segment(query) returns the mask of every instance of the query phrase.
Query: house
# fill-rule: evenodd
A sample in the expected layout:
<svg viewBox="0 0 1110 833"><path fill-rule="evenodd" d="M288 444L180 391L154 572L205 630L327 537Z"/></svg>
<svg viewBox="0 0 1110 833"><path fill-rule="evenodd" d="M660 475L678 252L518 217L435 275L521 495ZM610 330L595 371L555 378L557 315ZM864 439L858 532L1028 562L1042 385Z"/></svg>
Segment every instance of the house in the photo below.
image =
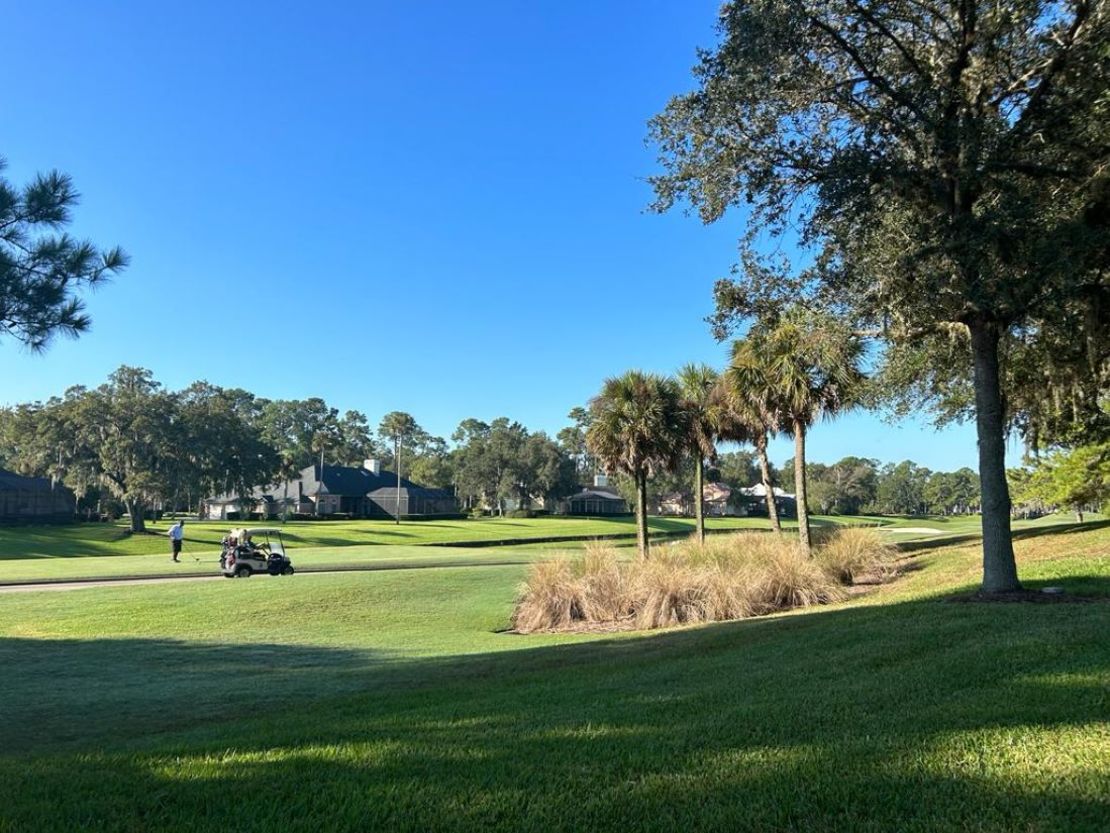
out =
<svg viewBox="0 0 1110 833"><path fill-rule="evenodd" d="M706 483L703 489L704 511L707 516L734 516L738 514L738 510L732 502L732 489L723 483Z"/></svg>
<svg viewBox="0 0 1110 833"><path fill-rule="evenodd" d="M594 486L583 486L581 491L567 498L566 503L566 514L571 515L601 516L612 515L624 515L629 514L628 504L621 495L608 485L608 479L606 475L599 474L594 476Z"/></svg>
<svg viewBox="0 0 1110 833"><path fill-rule="evenodd" d="M734 502L740 515L749 516L767 516L766 490L761 482L749 487L745 487L735 490L736 495ZM780 517L794 517L797 513L796 498L794 494L787 493L778 487L772 487L775 503Z"/></svg>
<svg viewBox="0 0 1110 833"><path fill-rule="evenodd" d="M378 460L366 460L360 468L346 466L314 464L305 468L292 480L257 489L249 496L221 496L205 501L209 518L226 520L231 512L249 512L265 517L276 517L284 513L326 516L340 514L358 518L425 518L450 516L458 513L457 501L450 490L424 487L402 477L399 484L396 473L382 470Z"/></svg>
<svg viewBox="0 0 1110 833"><path fill-rule="evenodd" d="M731 499L733 492L728 486L722 483L706 483L703 488L704 513L708 516L734 516L738 514L737 508L732 504ZM660 497L658 501L658 512L662 515L692 516L696 511L692 497L684 492L674 492Z"/></svg>
<svg viewBox="0 0 1110 833"><path fill-rule="evenodd" d="M690 515L692 511L692 499L686 494L682 492L672 492L659 497L657 501L657 511L659 515L681 516Z"/></svg>
<svg viewBox="0 0 1110 833"><path fill-rule="evenodd" d="M45 478L23 476L0 468L0 524L15 523L50 523L67 522L74 519L76 501L72 491Z"/></svg>

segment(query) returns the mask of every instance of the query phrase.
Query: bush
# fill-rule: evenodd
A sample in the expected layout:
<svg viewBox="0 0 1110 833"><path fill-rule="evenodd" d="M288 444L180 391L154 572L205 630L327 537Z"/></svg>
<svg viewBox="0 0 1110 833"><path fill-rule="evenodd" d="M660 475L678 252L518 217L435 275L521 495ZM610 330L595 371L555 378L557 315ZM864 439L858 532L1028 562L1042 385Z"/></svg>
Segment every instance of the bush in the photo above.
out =
<svg viewBox="0 0 1110 833"><path fill-rule="evenodd" d="M893 573L893 562L898 552L875 528L853 527L839 528L826 537L816 551L816 560L831 577L842 584L851 584L864 575L872 575L881 580L889 579Z"/></svg>
<svg viewBox="0 0 1110 833"><path fill-rule="evenodd" d="M810 557L793 538L762 533L715 536L702 545L691 540L655 549L649 560L621 560L617 550L593 544L580 559L563 558L535 564L520 592L512 626L521 633L603 626L633 626L643 629L743 618L796 607L827 603L844 597L842 589L816 559Z"/></svg>

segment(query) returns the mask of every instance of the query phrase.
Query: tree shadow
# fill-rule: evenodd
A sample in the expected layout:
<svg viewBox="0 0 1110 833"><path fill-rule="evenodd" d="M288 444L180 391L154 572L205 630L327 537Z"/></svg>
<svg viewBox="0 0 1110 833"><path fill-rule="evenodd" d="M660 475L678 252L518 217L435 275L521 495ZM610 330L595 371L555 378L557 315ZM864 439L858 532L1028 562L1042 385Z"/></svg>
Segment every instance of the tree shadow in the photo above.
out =
<svg viewBox="0 0 1110 833"><path fill-rule="evenodd" d="M413 660L374 650L252 643L249 634L229 629L226 645L165 640L1 640L0 830L102 829L343 830L526 829L605 830L775 830L1098 829L1108 808L1097 771L1068 770L1065 777L1013 777L1033 754L1050 748L1057 730L1079 730L1105 721L1110 605L1087 606L1081 618L1071 605L945 605L931 599L881 606L845 607L668 632L535 647L532 638L506 635L516 651ZM1077 580L1110 589L1106 577L1082 576Z"/></svg>

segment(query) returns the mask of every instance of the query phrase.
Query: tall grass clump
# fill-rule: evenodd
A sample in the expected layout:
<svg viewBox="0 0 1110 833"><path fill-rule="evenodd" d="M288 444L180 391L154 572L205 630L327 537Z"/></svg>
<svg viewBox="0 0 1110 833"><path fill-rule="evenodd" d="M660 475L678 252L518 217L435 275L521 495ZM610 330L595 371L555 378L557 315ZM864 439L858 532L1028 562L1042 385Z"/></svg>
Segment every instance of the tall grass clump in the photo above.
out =
<svg viewBox="0 0 1110 833"><path fill-rule="evenodd" d="M546 630L567 630L589 624L615 623L626 619L632 615L631 601L627 587L628 576L619 561L615 550L591 544L580 558L562 557L533 564L523 587L513 615L513 629L525 633Z"/></svg>
<svg viewBox="0 0 1110 833"><path fill-rule="evenodd" d="M535 564L522 589L512 621L518 632L621 626L650 629L743 618L797 607L828 603L844 597L838 579L794 540L776 535L750 532L712 538L701 544L694 540L657 548L650 559L622 560L615 549L592 546L582 557Z"/></svg>
<svg viewBox="0 0 1110 833"><path fill-rule="evenodd" d="M816 551L816 560L829 575L842 584L854 584L862 575L872 576L881 581L889 579L894 573L893 564L898 550L882 537L881 533L874 528L852 526L839 528L825 539Z"/></svg>

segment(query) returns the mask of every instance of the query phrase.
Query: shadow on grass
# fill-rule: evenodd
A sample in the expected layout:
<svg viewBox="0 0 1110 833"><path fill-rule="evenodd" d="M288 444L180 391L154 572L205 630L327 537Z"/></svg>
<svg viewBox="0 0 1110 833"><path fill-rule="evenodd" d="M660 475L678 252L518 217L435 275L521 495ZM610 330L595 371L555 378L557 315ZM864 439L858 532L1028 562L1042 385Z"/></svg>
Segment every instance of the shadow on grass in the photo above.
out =
<svg viewBox="0 0 1110 833"><path fill-rule="evenodd" d="M437 659L403 659L379 651L265 644L265 635L229 627L227 645L159 640L0 640L0 750L0 830L633 830L908 830L1099 830L1108 809L1103 770L1056 759L1051 776L1030 762L1050 753L1097 761L1106 750L1103 734L1075 735L1106 720L1110 611L1106 605L1004 606L945 605L922 600L891 605L848 607L641 636L535 648L529 637L507 636L519 650Z"/></svg>

